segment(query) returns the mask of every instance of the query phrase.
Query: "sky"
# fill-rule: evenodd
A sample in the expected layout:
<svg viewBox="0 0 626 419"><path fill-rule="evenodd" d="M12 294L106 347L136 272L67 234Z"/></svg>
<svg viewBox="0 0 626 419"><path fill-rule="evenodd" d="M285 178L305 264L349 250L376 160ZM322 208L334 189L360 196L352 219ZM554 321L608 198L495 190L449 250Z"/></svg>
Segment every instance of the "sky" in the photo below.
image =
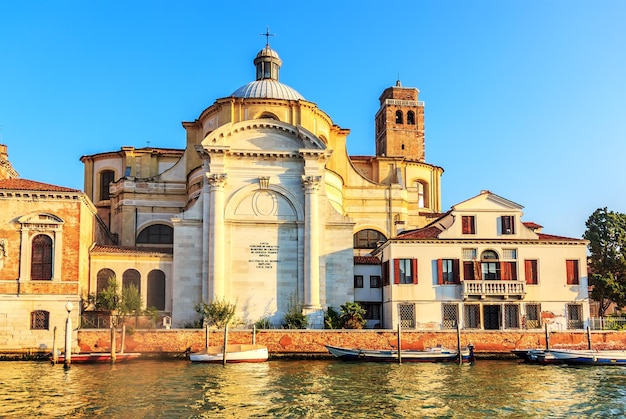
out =
<svg viewBox="0 0 626 419"><path fill-rule="evenodd" d="M421 0L400 2L362 1L292 1L236 2L140 0L132 1L44 1L0 2L0 143L7 145L11 162L22 178L83 190L83 167L80 156L119 150L122 146L185 148L185 132L180 122L195 120L203 110L255 78L253 58L266 45L265 28L275 35L268 39L283 61L280 80L320 107L341 128L350 129L347 148L350 155L374 155L374 118L382 91L400 79L403 86L419 88L419 100L425 102L426 162L442 167L442 211L487 189L524 207L523 221L539 223L545 233L580 238L584 232L586 219L599 207L626 214L626 2L619 0Z"/></svg>

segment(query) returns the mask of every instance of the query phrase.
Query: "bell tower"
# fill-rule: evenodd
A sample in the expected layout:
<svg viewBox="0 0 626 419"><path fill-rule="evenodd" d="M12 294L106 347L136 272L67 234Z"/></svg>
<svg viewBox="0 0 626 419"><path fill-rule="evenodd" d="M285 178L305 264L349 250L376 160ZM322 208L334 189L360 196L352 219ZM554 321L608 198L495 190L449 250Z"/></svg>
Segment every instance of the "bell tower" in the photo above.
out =
<svg viewBox="0 0 626 419"><path fill-rule="evenodd" d="M399 79L395 86L385 89L379 98L380 106L375 118L376 134L376 155L380 157L403 157L410 160L425 162L424 115L424 103L418 101L419 90L415 88L402 87Z"/></svg>

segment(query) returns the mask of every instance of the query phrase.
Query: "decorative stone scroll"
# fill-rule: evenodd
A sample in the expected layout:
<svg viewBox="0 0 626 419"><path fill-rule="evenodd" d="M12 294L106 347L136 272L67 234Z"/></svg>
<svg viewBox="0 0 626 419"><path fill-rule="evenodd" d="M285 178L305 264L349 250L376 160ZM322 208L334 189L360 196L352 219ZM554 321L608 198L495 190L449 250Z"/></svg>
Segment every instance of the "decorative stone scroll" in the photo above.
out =
<svg viewBox="0 0 626 419"><path fill-rule="evenodd" d="M321 180L321 176L302 176L302 182L305 192L310 193L318 191L320 186Z"/></svg>
<svg viewBox="0 0 626 419"><path fill-rule="evenodd" d="M225 186L227 178L227 174L221 173L223 174L208 173L206 174L207 182L208 184L211 189L222 188Z"/></svg>

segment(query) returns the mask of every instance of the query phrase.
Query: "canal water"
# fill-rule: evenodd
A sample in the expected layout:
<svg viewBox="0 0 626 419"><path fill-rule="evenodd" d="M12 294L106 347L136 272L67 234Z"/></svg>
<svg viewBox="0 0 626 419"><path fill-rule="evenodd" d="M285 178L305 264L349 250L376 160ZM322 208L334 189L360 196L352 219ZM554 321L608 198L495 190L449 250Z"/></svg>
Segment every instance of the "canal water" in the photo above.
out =
<svg viewBox="0 0 626 419"><path fill-rule="evenodd" d="M626 367L586 367L525 365L515 361L480 361L474 366L450 364L401 364L344 363L333 360L272 361L256 364L229 364L225 367L211 364L194 364L184 361L149 361L110 365L74 365L68 370L42 362L0 361L0 418L83 418L99 417L132 419L139 418L235 418L260 417L291 418L371 417L378 418L432 417L436 418L533 417L541 418L626 417Z"/></svg>

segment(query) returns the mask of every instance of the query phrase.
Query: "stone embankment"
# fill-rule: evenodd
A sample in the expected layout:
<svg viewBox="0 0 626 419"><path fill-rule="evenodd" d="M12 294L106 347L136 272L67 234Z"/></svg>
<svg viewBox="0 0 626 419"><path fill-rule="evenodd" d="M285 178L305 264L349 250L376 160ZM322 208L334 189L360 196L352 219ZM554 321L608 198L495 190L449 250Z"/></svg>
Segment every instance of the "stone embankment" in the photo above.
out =
<svg viewBox="0 0 626 419"><path fill-rule="evenodd" d="M398 336L394 330L280 330L257 330L254 338L256 343L266 345L272 357L314 357L329 356L324 344L348 347L371 348L397 348ZM205 330L189 329L127 330L124 337L125 348L126 352L139 352L156 356L169 356L202 349L206 346L207 335ZM525 348L546 348L546 340L544 331L461 331L461 345L473 344L478 357L502 357L509 356L511 350ZM458 337L456 331L401 331L401 348L421 350L439 345L451 348L458 347ZM91 352L110 351L111 334L109 330L83 330L78 331L78 346L81 352ZM549 344L551 348L588 349L588 334L584 331L559 331L549 333ZM594 331L590 333L592 348L597 349L626 349L626 332L606 331ZM228 343L251 343L253 339L253 330L233 330L228 332ZM210 330L208 334L209 345L222 345L224 340L223 330ZM117 330L116 345L119 352L122 339L121 330Z"/></svg>
<svg viewBox="0 0 626 419"><path fill-rule="evenodd" d="M255 343L267 345L271 358L318 358L331 357L324 344L355 348L372 349L397 348L398 336L396 330L296 330L272 329L268 330L257 330L254 336ZM122 328L116 331L116 351L120 353L122 341L126 352L141 352L145 357L164 358L183 358L188 351L198 351L206 346L207 332L201 329L129 329L122 335ZM478 358L509 358L513 349L546 348L546 336L544 331L515 331L461 331L461 346L473 344ZM626 331L593 331L589 334L585 331L555 331L549 333L549 346L553 348L588 349L588 337L591 336L591 346L595 349L626 349ZM457 331L403 331L401 333L401 348L420 350L438 345L455 349L458 345ZM79 329L75 336L73 352L109 352L111 348L111 329ZM0 359L38 359L50 352L50 348L23 348L14 350L0 350ZM253 339L253 330L236 329L228 331L228 343L251 343ZM215 346L224 344L223 330L210 330L208 334L209 345Z"/></svg>

